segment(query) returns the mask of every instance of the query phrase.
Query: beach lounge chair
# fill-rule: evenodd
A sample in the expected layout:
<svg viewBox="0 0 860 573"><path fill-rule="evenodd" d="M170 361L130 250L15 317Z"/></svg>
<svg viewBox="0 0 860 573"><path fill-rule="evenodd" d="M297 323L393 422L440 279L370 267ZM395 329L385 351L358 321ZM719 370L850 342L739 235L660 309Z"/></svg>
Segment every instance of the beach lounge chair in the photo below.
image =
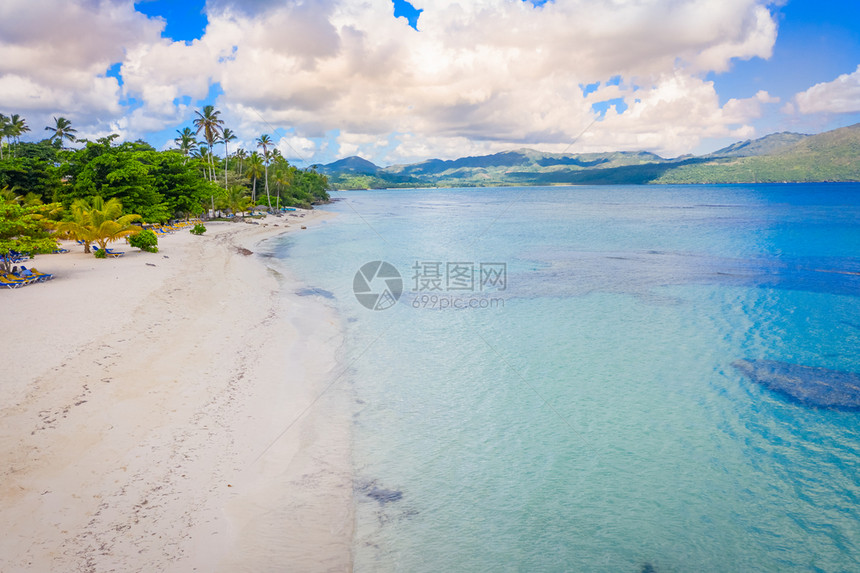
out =
<svg viewBox="0 0 860 573"><path fill-rule="evenodd" d="M110 249L105 249L105 253L107 256L115 258L123 256L126 252L113 251ZM97 246L93 245L92 248L94 252L97 252L101 249Z"/></svg>
<svg viewBox="0 0 860 573"><path fill-rule="evenodd" d="M17 279L25 282L25 284L31 284L37 282L39 282L39 278L31 273L31 272L26 270L22 270L11 275L7 275L7 278Z"/></svg>
<svg viewBox="0 0 860 573"><path fill-rule="evenodd" d="M23 280L29 282L40 282L40 278L34 274L29 270L26 267L22 266L19 272L17 269L16 271L17 267L14 269L12 274L15 278Z"/></svg>
<svg viewBox="0 0 860 573"><path fill-rule="evenodd" d="M40 282L45 282L53 278L53 274L43 273L34 268L28 269L22 265L21 275L22 277L31 276L36 278ZM26 274L29 272L29 275Z"/></svg>
<svg viewBox="0 0 860 573"><path fill-rule="evenodd" d="M2 276L6 279L12 281L17 281L21 282L25 284L29 284L36 281L36 277L26 276L22 276L16 266L11 273L4 272L0 272L0 276Z"/></svg>
<svg viewBox="0 0 860 573"><path fill-rule="evenodd" d="M9 279L9 275L3 274L0 277L0 286L7 288L18 288L27 284L27 282L13 277Z"/></svg>

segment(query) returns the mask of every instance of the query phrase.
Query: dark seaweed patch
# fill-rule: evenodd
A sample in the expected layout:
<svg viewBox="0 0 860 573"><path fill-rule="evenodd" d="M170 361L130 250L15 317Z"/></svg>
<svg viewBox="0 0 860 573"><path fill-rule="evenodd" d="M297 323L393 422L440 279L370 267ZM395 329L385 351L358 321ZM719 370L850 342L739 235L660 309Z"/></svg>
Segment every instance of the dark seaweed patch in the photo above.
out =
<svg viewBox="0 0 860 573"><path fill-rule="evenodd" d="M315 288L304 288L297 290L295 294L299 296L321 296L326 299L335 300L335 295L331 292L323 289Z"/></svg>
<svg viewBox="0 0 860 573"><path fill-rule="evenodd" d="M854 373L768 360L753 360L743 359L735 361L732 365L749 379L796 402L806 406L853 411L860 410L860 375Z"/></svg>

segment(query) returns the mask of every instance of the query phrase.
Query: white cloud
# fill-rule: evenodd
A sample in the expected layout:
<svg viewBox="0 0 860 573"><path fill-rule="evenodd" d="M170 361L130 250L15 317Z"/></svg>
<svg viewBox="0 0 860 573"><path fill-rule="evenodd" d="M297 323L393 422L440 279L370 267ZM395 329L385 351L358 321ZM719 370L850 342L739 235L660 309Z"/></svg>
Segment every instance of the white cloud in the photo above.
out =
<svg viewBox="0 0 860 573"><path fill-rule="evenodd" d="M281 152L283 156L292 162L302 162L306 163L319 149L316 143L309 138L293 135L294 136L281 137L276 146Z"/></svg>
<svg viewBox="0 0 860 573"><path fill-rule="evenodd" d="M365 157L377 157L380 151L388 146L389 142L387 138L377 135L360 134L350 133L340 133L336 139L339 151L338 155L343 157L355 155L359 155Z"/></svg>
<svg viewBox="0 0 860 573"><path fill-rule="evenodd" d="M853 113L860 112L860 65L853 73L842 75L830 82L816 84L805 91L797 94L794 99L795 105L784 109L788 114L796 111L802 114L827 113Z"/></svg>
<svg viewBox="0 0 860 573"><path fill-rule="evenodd" d="M626 85L650 89L669 74L691 79L679 87L691 87L701 71L727 69L734 58L769 57L776 34L776 26L764 3L756 0L689 0L625 3L612 0L585 0L551 3L538 10L518 0L436 1L432 5L412 4L423 10L417 33L402 19L393 19L390 0L367 0L363 2L327 2L317 14L300 10L292 2L282 9L268 7L263 16L229 11L212 16L209 36L244 34L234 59L221 65L222 104L245 108L248 123L259 122L249 112L263 114L271 124L293 127L305 136L316 136L334 128L353 135L412 134L400 139L401 150L387 153L389 157L420 158L420 150L450 150L453 156L477 148L567 144L594 119L591 103L630 94L631 87L607 86L585 99L579 85L621 75ZM654 150L679 150L681 143L695 148L702 136L687 128L683 139L666 126L654 126L644 138L637 119L624 114L614 122L620 136L649 142ZM297 54L264 33L270 23L287 22L330 40L326 43L310 45ZM708 98L709 109L700 113L706 133L728 134L740 129L726 124L744 115L758 116L755 105L722 113L718 98ZM368 146L342 141L339 155L368 150ZM603 142L609 149L615 144L607 137ZM426 137L426 146L416 143Z"/></svg>
<svg viewBox="0 0 860 573"><path fill-rule="evenodd" d="M0 10L0 97L17 112L62 110L94 130L118 125L129 138L161 129L190 118L182 98L203 99L214 82L224 91L217 103L230 127L245 141L286 127L299 138L296 149L315 153L321 147L308 144L337 129L340 155L361 151L395 159L416 159L440 152L447 156L528 145L547 149L565 146L596 118L592 103L622 97L629 108L623 115L611 108L581 146L612 148L635 145L663 152L688 152L704 137L750 131L748 123L770 102L768 94L721 105L710 84L700 79L705 72L728 70L733 60L769 56L777 34L769 0L574 0L551 2L538 9L520 0L417 0L412 3L423 10L417 32L402 18L394 18L391 0L249 1L209 0L205 35L189 44L160 38L163 23L134 12L132 0L44 0L34 15L24 14L33 1L6 0ZM621 86L605 86L585 98L579 85L606 80L620 75ZM123 89L103 73L113 62L122 62ZM122 97L133 97L143 104L120 122ZM22 33L6 33L15 18L23 19ZM88 33L68 34L68 21Z"/></svg>
<svg viewBox="0 0 860 573"><path fill-rule="evenodd" d="M109 66L124 60L127 49L158 39L164 22L150 20L134 10L132 1L110 0L84 0L76 2L65 0L4 0L0 6L0 97L6 111L24 114L34 133L42 131L40 125L46 125L54 115L65 115L82 132L89 132L107 119L120 117L123 113L119 84L115 78L105 77Z"/></svg>
<svg viewBox="0 0 860 573"><path fill-rule="evenodd" d="M668 157L684 154L695 148L704 137L725 137L748 138L755 134L748 122L762 114L762 102L772 103L772 98L765 91L747 99L731 99L723 106L719 106L719 98L712 83L681 73L663 75L650 89L639 89L625 99L629 109L621 115L614 108L607 111L606 118L583 135L577 148L586 151L598 151L612 149L633 151L647 149Z"/></svg>

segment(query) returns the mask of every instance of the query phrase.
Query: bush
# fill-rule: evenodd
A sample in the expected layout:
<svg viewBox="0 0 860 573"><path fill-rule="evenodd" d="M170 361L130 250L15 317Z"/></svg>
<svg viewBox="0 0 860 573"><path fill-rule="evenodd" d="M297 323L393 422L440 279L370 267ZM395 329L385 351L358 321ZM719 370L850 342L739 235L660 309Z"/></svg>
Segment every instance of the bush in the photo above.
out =
<svg viewBox="0 0 860 573"><path fill-rule="evenodd" d="M157 244L158 240L157 234L153 231L149 229L145 229L136 234L129 237L128 241L130 246L138 248L143 251L154 253L158 252Z"/></svg>
<svg viewBox="0 0 860 573"><path fill-rule="evenodd" d="M195 235L201 235L206 232L206 227L202 224L197 223L190 231L191 233Z"/></svg>
<svg viewBox="0 0 860 573"><path fill-rule="evenodd" d="M107 254L105 250L100 248L96 249L94 249L94 257L96 258L103 259L107 258Z"/></svg>

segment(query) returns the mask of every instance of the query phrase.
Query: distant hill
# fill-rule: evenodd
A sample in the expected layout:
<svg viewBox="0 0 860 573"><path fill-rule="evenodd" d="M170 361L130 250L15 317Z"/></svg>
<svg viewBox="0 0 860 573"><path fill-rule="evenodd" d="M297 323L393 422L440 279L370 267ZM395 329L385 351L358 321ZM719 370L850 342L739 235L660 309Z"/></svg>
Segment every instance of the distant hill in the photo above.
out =
<svg viewBox="0 0 860 573"><path fill-rule="evenodd" d="M621 152L574 154L558 154L522 149L483 156L467 157L451 160L433 159L413 164L380 167L359 157L350 157L319 167L336 188L349 188L491 186L581 184L724 183L843 181L860 181L860 124L816 135L783 132L737 143L707 155L665 159L650 152Z"/></svg>
<svg viewBox="0 0 860 573"><path fill-rule="evenodd" d="M376 174L381 168L373 163L358 156L351 156L323 166L323 170L328 173L340 173L345 172L369 175Z"/></svg>
<svg viewBox="0 0 860 573"><path fill-rule="evenodd" d="M833 182L860 181L860 123L852 126L802 138L794 144L770 154L733 158L716 158L711 161L683 165L662 175L653 182L658 183L685 183L690 182L723 183L774 182Z"/></svg>
<svg viewBox="0 0 860 573"><path fill-rule="evenodd" d="M743 142L739 142L707 155L710 157L740 157L768 155L780 152L788 148L809 136L809 135L787 132L773 134L754 140L747 140Z"/></svg>

